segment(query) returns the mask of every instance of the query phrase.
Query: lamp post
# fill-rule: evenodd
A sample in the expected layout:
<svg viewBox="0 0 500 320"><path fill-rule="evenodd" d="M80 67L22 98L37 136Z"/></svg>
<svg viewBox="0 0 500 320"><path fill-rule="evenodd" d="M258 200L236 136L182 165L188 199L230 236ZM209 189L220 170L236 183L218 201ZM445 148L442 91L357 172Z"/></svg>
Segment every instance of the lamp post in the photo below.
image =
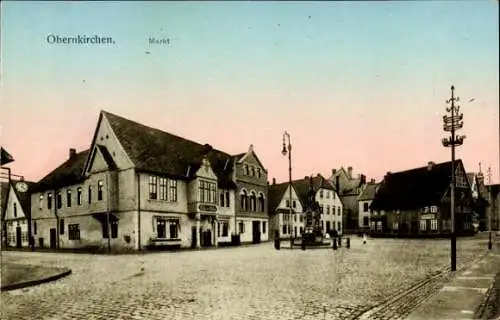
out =
<svg viewBox="0 0 500 320"><path fill-rule="evenodd" d="M459 113L460 106L454 104L459 101L459 97L454 97L454 87L452 84L451 89L451 98L445 101L451 106L445 110L451 114L443 116L444 125L443 126L444 131L452 133L448 138L442 138L442 143L444 147L451 147L451 167L452 171L451 180L451 271L456 271L456 244L455 221L455 151L455 147L463 144L464 136L455 135L455 132L463 127L463 114Z"/></svg>
<svg viewBox="0 0 500 320"><path fill-rule="evenodd" d="M290 136L288 132L286 130L283 135L283 144L282 155L285 156L288 154L289 166L289 223L288 223L290 234L290 246L292 249L293 245L293 240L291 235L292 229L291 225L292 217L292 175L291 156L291 152L292 148L290 140ZM286 145L286 138L288 141L288 145Z"/></svg>
<svg viewBox="0 0 500 320"><path fill-rule="evenodd" d="M492 199L491 180L491 167L489 167L488 170L488 186L490 205L488 209L488 218L489 230L489 234L488 249L491 250L492 250L492 203Z"/></svg>

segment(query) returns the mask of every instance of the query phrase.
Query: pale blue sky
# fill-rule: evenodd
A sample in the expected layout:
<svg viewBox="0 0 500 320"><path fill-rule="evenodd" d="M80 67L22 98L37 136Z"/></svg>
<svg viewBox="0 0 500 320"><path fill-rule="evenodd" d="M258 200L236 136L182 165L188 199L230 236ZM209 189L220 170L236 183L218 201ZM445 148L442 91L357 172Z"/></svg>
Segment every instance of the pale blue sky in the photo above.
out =
<svg viewBox="0 0 500 320"><path fill-rule="evenodd" d="M286 178L286 164L274 149L279 149L283 130L290 130L296 146L295 165L298 176L320 172L327 175L332 167L349 166L379 179L386 171L396 171L423 165L428 161L447 161L450 152L440 146L442 117L451 84L464 101L474 96L474 103L464 105L466 143L457 155L465 159L466 170L476 170L479 160L499 173L498 146L498 1L308 2L56 2L2 2L2 142L17 157L13 167L38 179L63 160L69 147L87 148L100 110L104 109L203 143L208 142L229 152L243 152L252 142L273 177ZM108 46L50 45L45 41L49 33L63 36L86 35L112 36L116 43ZM28 154L49 147L54 151L42 163L32 164ZM148 37L171 38L171 45L149 46ZM22 132L17 125L22 119L34 132ZM49 117L57 126L45 127L44 117ZM307 159L313 151L319 159ZM52 142L57 137L61 141L56 146ZM68 132L63 138L57 133L61 131Z"/></svg>

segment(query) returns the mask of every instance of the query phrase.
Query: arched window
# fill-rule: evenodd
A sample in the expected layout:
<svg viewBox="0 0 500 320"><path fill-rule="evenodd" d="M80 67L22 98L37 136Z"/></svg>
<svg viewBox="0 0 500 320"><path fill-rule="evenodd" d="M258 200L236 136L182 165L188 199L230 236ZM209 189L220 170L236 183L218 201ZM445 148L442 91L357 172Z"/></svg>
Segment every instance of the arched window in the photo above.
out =
<svg viewBox="0 0 500 320"><path fill-rule="evenodd" d="M241 194L240 195L241 208L243 211L247 211L248 205L247 193L246 190L242 190Z"/></svg>
<svg viewBox="0 0 500 320"><path fill-rule="evenodd" d="M258 210L259 212L263 212L265 211L264 208L265 208L264 205L265 205L264 196L261 192L259 195L258 202Z"/></svg>
<svg viewBox="0 0 500 320"><path fill-rule="evenodd" d="M256 195L254 191L251 192L250 201L251 211L255 212L256 210Z"/></svg>

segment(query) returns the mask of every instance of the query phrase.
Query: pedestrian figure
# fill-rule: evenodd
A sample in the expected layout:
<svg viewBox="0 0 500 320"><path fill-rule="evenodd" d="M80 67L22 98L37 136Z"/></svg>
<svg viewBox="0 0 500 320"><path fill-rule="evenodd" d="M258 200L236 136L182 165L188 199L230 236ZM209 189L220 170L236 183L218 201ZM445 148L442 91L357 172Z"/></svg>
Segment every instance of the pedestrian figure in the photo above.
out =
<svg viewBox="0 0 500 320"><path fill-rule="evenodd" d="M365 233L363 233L363 244L366 244L367 238Z"/></svg>

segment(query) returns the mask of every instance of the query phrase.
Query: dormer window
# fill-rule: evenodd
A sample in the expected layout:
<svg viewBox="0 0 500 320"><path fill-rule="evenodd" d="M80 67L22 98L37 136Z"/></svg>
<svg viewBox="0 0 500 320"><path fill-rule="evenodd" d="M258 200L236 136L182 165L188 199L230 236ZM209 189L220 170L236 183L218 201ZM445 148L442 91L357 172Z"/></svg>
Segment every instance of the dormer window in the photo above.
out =
<svg viewBox="0 0 500 320"><path fill-rule="evenodd" d="M244 166L244 173L245 175L249 175L249 167L246 163Z"/></svg>
<svg viewBox="0 0 500 320"><path fill-rule="evenodd" d="M47 209L51 210L52 206L52 193L49 192L47 196Z"/></svg>
<svg viewBox="0 0 500 320"><path fill-rule="evenodd" d="M57 192L56 203L58 209L60 209L62 206L62 199L61 192Z"/></svg>
<svg viewBox="0 0 500 320"><path fill-rule="evenodd" d="M260 168L257 168L257 177L260 178L261 178L261 172Z"/></svg>

